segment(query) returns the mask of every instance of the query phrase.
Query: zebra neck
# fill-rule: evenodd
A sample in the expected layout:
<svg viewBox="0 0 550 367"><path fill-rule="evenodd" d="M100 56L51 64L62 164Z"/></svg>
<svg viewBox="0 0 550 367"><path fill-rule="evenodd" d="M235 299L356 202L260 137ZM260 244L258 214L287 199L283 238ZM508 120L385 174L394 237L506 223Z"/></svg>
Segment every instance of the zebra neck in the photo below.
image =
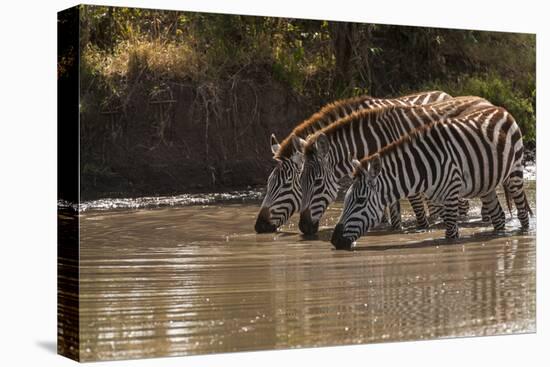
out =
<svg viewBox="0 0 550 367"><path fill-rule="evenodd" d="M425 114L415 114L408 109L392 108L384 109L379 113L368 114L365 116L359 117L335 129L329 134L330 146L330 162L334 170L337 179L350 175L353 171L353 167L351 163L350 156L354 156L358 158L366 157L375 153L386 146L400 139L416 128L432 121L434 121Z"/></svg>
<svg viewBox="0 0 550 367"><path fill-rule="evenodd" d="M329 163L330 167L334 167L334 176L337 181L341 179L346 176L350 176L353 172L353 167L350 160L349 161L349 156L344 158L343 154L338 154L338 151L336 149L332 149L329 153ZM352 154L354 152L349 152Z"/></svg>
<svg viewBox="0 0 550 367"><path fill-rule="evenodd" d="M424 115L418 114L414 114L410 108L393 108L387 110L375 119L370 125L371 134L374 137L378 137L377 144L374 148L375 150L369 153L369 155L398 140L407 135L413 130L432 121Z"/></svg>
<svg viewBox="0 0 550 367"><path fill-rule="evenodd" d="M418 147L410 145L405 149L393 151L381 157L382 161L382 170L379 176L379 184L381 188L382 196L382 201L386 206L398 200L407 198L412 195L424 192L427 188L427 177L426 173L428 168L425 162L418 153Z"/></svg>
<svg viewBox="0 0 550 367"><path fill-rule="evenodd" d="M363 121L361 121L362 125L359 130L363 145L359 147L357 155L363 157L369 156L377 152L388 145L397 141L408 134L413 130L432 121L425 116L415 115L411 115L410 109L392 108L385 110L379 114L374 115Z"/></svg>

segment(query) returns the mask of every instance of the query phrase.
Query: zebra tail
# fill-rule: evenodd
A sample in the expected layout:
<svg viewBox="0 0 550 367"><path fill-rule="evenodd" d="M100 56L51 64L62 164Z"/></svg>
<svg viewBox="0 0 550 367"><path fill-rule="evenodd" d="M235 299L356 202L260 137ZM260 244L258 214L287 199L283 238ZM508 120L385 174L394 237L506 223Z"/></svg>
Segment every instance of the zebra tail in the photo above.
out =
<svg viewBox="0 0 550 367"><path fill-rule="evenodd" d="M511 217L513 216L512 213L511 196L509 191L505 184L503 187L504 189L505 197L508 209ZM530 212L530 208L528 207L529 209ZM528 206L528 204L526 205Z"/></svg>
<svg viewBox="0 0 550 367"><path fill-rule="evenodd" d="M512 216L511 199L510 193L509 192L505 185L504 187L504 191L508 208L511 216ZM529 203L525 191L523 192L525 204L526 208L532 218L533 215L533 212L529 205Z"/></svg>

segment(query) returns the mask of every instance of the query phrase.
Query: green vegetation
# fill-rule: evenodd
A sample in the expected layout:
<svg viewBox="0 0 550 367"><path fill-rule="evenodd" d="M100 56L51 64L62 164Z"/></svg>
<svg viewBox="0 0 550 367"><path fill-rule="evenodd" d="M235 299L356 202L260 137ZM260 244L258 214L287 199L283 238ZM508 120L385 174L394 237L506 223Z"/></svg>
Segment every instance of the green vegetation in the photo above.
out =
<svg viewBox="0 0 550 367"><path fill-rule="evenodd" d="M431 89L452 90L455 95L471 95L480 96L490 101L494 104L506 108L515 118L522 130L524 140L530 142L534 142L536 121L535 110L535 83L534 79L530 80L526 86L526 90L515 88L513 82L502 78L495 74L489 74L462 78L455 82L444 82L436 81L426 84L426 89Z"/></svg>
<svg viewBox="0 0 550 367"><path fill-rule="evenodd" d="M128 93L136 79L142 78L154 84L169 80L184 80L196 83L217 83L243 71L251 71L284 83L296 93L316 102L367 93L378 96L396 95L425 88L440 88L454 95L471 94L480 95L509 109L521 122L527 139L534 139L535 49L535 35L348 23L291 19L105 7L83 6L81 13L84 76L90 84L96 83L106 99L110 94L122 97Z"/></svg>
<svg viewBox="0 0 550 367"><path fill-rule="evenodd" d="M242 160L254 155L258 166L264 165L265 142L272 131L283 137L294 125L329 101L361 94L388 97L429 89L440 89L452 95L478 95L509 110L520 124L525 140L532 146L535 139L535 35L522 34L291 19L91 6L80 6L81 92L81 127L85 137L83 155L92 178L125 179L136 170L130 164L151 158L147 167L162 166L174 155L195 163L200 160L207 180L231 183L227 159ZM169 179L182 177L176 169L168 175ZM123 156L128 156L127 162L112 163ZM173 105L153 104L176 99ZM64 70L62 62L58 72Z"/></svg>

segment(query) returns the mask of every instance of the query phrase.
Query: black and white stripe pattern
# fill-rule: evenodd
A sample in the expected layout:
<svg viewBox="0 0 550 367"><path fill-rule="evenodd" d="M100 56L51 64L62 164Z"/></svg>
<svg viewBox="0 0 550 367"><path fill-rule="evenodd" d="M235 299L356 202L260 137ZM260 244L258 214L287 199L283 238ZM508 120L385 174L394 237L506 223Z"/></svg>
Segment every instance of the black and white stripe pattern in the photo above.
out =
<svg viewBox="0 0 550 367"><path fill-rule="evenodd" d="M388 106L408 106L418 104L424 104L451 99L450 95L440 91L430 91L392 99L380 99L364 96L335 102L328 105L296 127L291 134L279 144L274 135L271 136L271 148L276 165L268 178L266 195L263 201L256 222L255 228L258 233L272 232L287 222L294 212L299 211L302 199L299 178L299 174L302 167L303 157L300 139L304 139L308 136L338 120L357 111Z"/></svg>
<svg viewBox="0 0 550 367"><path fill-rule="evenodd" d="M415 194L424 193L428 199L444 204L444 219L447 238L458 238L457 211L459 197L469 198L480 197L486 208L496 230L504 229L503 213L495 208L496 198L495 189L500 184L515 203L522 228L527 229L529 225L529 208L523 188L523 145L521 132L513 117L503 108L489 107L462 118L449 119L431 124L416 130L408 137L401 139L360 162L354 161L356 168L354 182L347 192L341 217L332 236L332 242L337 248L350 249L354 241L379 222L385 205Z"/></svg>
<svg viewBox="0 0 550 367"><path fill-rule="evenodd" d="M301 190L298 173L301 169L303 160L301 153L294 153L291 158L284 158L276 159L276 166L271 173L267 181L266 194L262 203L261 209L256 222L255 229L258 233L274 232L279 227L288 221L288 220L299 208L301 197ZM272 140L274 153L279 149L274 136L272 136Z"/></svg>
<svg viewBox="0 0 550 367"><path fill-rule="evenodd" d="M335 200L340 187L339 182L342 177L349 175L353 172L351 157L363 157L374 153L383 147L401 138L417 127L449 117L464 115L483 107L492 106L488 101L478 97L461 97L421 106L393 107L383 108L384 113L371 114L372 110L356 112L321 130L301 143L305 145L305 159L301 175L302 199L300 225L302 232L309 234L317 231L320 219L329 205ZM409 199L416 216L419 228L427 228L428 224L422 198L415 195ZM399 203L390 204L391 221L394 228L400 228L401 222Z"/></svg>

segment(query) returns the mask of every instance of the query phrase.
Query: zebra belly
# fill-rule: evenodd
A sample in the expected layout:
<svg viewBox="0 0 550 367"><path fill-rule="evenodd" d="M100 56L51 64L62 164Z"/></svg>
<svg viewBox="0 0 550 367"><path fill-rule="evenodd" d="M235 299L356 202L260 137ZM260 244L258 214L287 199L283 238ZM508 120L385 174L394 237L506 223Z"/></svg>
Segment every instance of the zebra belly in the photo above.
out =
<svg viewBox="0 0 550 367"><path fill-rule="evenodd" d="M506 171L500 169L496 169L496 167L503 167L505 164L504 159L500 159L495 155L476 160L478 171L475 172L471 172L468 166L462 168L462 186L458 196L466 199L478 197L485 195L493 191L507 179L512 171L514 164L511 164Z"/></svg>

